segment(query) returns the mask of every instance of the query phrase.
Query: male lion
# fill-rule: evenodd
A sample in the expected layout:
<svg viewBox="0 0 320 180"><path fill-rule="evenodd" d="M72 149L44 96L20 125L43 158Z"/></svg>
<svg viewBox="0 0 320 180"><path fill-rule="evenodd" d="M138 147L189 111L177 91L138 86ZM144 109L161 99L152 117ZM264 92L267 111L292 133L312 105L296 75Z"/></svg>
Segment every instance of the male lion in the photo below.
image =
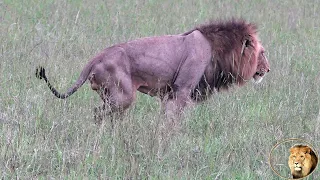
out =
<svg viewBox="0 0 320 180"><path fill-rule="evenodd" d="M309 146L303 145L296 145L290 148L290 154L288 162L288 164L290 168L293 179L298 179L306 176L310 174L315 168L318 160L317 157L313 151Z"/></svg>
<svg viewBox="0 0 320 180"><path fill-rule="evenodd" d="M92 89L98 92L103 101L103 105L99 108L95 108L95 112L99 113L103 110L108 113L118 111L122 111L128 108L134 100L136 95L136 90L151 96L158 96L165 104L165 110L172 110L180 112L184 108L188 102L205 100L211 94L222 89L226 89L233 84L242 85L252 78L259 83L266 73L270 71L268 61L264 54L264 50L258 38L256 25L240 20L233 19L225 22L212 22L208 24L197 27L192 30L182 34L143 38L112 46L105 49L99 54L92 58L82 71L79 78L71 88L64 94L59 93L50 83L47 78L43 67L37 68L36 75L39 79L44 79L50 89L56 97L63 99L68 97L84 84L86 80L90 81ZM97 117L101 118L100 113Z"/></svg>

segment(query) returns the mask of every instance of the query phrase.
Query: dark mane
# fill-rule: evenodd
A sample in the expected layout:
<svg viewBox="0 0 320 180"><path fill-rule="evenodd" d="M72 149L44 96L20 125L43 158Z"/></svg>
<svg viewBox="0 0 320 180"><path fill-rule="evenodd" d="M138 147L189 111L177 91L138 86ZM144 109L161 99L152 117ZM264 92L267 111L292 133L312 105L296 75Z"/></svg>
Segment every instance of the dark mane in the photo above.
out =
<svg viewBox="0 0 320 180"><path fill-rule="evenodd" d="M248 36L253 35L257 33L257 27L255 24L247 23L243 20L242 19L238 20L233 19L229 21L214 22L214 20L207 24L201 25L199 27L195 28L195 30L199 30L209 41L212 45L213 50L222 53L228 53L238 48L239 42L242 46L242 44L245 40L249 38ZM216 48L219 47L219 49Z"/></svg>
<svg viewBox="0 0 320 180"><path fill-rule="evenodd" d="M183 34L186 35L196 30L200 31L211 44L213 57L212 58L212 66L209 66L194 92L192 95L193 99L203 100L201 97L206 97L211 94L214 89L218 91L221 89L227 89L234 83L241 85L252 75L254 64L254 60L247 68L245 64L244 60L250 61L250 59L256 60L257 52L257 45L258 41L257 36L257 28L256 24L248 23L242 19L238 20L233 19L228 21L217 21L219 22L212 21L207 24L201 25Z"/></svg>

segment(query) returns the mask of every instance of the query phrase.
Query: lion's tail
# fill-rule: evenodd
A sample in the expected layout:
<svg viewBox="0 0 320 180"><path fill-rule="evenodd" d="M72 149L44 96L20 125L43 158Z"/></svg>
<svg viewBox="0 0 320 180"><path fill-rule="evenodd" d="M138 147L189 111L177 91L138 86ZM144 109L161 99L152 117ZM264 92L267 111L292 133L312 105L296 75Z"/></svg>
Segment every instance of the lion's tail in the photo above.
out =
<svg viewBox="0 0 320 180"><path fill-rule="evenodd" d="M55 96L61 99L64 99L69 97L70 96L80 88L86 81L89 74L91 70L91 66L87 66L81 73L78 79L71 88L69 88L67 92L62 94L57 91L56 88L53 87L46 76L45 71L46 70L42 67L38 67L36 70L36 77L40 79L44 79L47 84L49 88Z"/></svg>

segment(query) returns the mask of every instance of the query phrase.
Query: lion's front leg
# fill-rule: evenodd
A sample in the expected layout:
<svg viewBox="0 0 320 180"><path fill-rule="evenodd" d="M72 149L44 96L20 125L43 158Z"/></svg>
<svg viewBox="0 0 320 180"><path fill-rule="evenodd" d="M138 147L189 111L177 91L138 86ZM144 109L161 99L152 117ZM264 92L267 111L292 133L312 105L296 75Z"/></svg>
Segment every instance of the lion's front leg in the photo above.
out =
<svg viewBox="0 0 320 180"><path fill-rule="evenodd" d="M188 98L188 93L185 94L180 94L179 96L171 94L162 99L161 107L161 111L164 111L164 116L163 121L160 122L159 129L159 148L157 154L160 159L169 147L170 141L170 139L182 131L181 120L185 115L183 110L188 107L192 103L189 97Z"/></svg>
<svg viewBox="0 0 320 180"><path fill-rule="evenodd" d="M185 108L190 106L194 103L190 97L191 90L189 89L183 89L185 90L180 90L176 92L170 97L166 100L165 105L165 113L167 121L169 121L170 122L172 127L177 126L175 125L179 126L179 124L180 120L183 115L184 111Z"/></svg>

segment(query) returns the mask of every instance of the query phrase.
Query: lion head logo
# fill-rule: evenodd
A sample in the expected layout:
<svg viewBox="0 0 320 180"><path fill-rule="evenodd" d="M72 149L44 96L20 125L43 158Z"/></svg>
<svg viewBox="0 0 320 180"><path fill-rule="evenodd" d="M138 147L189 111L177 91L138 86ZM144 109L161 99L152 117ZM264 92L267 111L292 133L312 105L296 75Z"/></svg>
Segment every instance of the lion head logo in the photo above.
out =
<svg viewBox="0 0 320 180"><path fill-rule="evenodd" d="M293 179L296 179L304 177L310 174L315 168L317 164L317 157L310 147L305 145L296 145L290 148L290 154L288 162L288 164L290 168Z"/></svg>

